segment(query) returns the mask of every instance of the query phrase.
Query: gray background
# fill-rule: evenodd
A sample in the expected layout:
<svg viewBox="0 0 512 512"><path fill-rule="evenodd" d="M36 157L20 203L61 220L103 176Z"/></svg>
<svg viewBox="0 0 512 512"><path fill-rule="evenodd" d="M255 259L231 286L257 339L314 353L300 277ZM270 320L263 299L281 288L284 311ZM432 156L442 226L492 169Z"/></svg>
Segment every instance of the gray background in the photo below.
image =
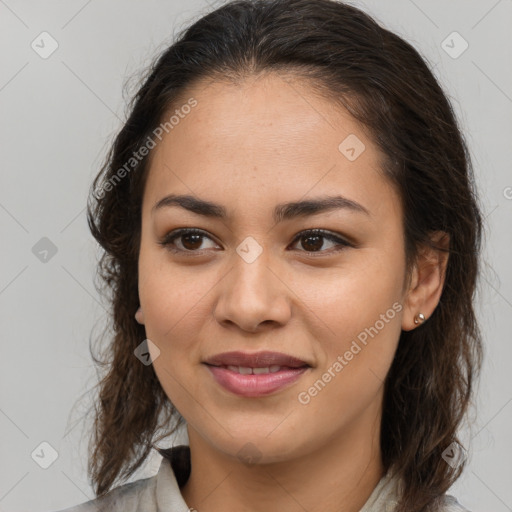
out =
<svg viewBox="0 0 512 512"><path fill-rule="evenodd" d="M86 393L96 382L96 374L89 353L89 337L99 333L107 314L93 286L96 247L86 225L85 204L88 188L124 115L123 83L170 43L175 32L212 9L206 1L30 1L0 0L0 31L1 45L0 90L2 161L0 196L1 255L0 300L2 351L0 362L0 511L57 510L94 497L86 476L87 428L81 417L90 403ZM451 491L470 511L512 511L512 380L510 375L512 311L511 268L512 148L511 0L450 1L398 0L384 2L374 1L354 2L411 42L426 56L457 110L471 148L487 226L484 256L486 263L478 295L478 312L486 342L486 356L478 398L476 422L462 433L462 439L473 442L467 470ZM56 51L44 60L30 45L45 30L59 43ZM58 452L58 457L48 469L42 469L30 455L46 441ZM160 459L153 456L131 480L155 474ZM452 53L462 50L463 40L445 39L456 30L470 46L455 59L444 50L448 43ZM41 253L42 237L49 238L58 252Z"/></svg>

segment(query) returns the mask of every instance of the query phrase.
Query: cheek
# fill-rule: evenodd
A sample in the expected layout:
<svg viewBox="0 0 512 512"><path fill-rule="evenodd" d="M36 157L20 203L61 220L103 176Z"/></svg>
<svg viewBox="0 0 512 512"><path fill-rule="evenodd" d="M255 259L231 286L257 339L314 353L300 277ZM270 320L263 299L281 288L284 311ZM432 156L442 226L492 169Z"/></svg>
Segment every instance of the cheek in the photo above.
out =
<svg viewBox="0 0 512 512"><path fill-rule="evenodd" d="M165 250L157 249L156 250L141 248L139 259L139 295L144 314L146 333L162 341L168 336L173 335L174 331L197 316L196 308L200 308L205 299L205 291L210 288L208 273L202 272L196 267L179 267L171 263L170 257Z"/></svg>
<svg viewBox="0 0 512 512"><path fill-rule="evenodd" d="M218 280L218 276L213 275L211 270L201 270L196 266L189 267L173 265L164 251L141 251L139 262L139 295L144 314L146 336L159 348L159 354L153 364L157 376L166 394L179 411L188 411L192 399L201 396L200 381L194 377L194 372L197 368L197 363L201 358L200 345L196 342L209 324L208 320L212 315L209 292Z"/></svg>
<svg viewBox="0 0 512 512"><path fill-rule="evenodd" d="M317 332L311 332L313 336L321 341L321 365L324 370L332 366L340 355L345 359L343 372L346 376L350 375L354 385L364 385L364 379L373 373L380 378L384 379L394 356L401 330L401 312L403 308L401 301L401 269L399 263L385 262L383 258L370 258L362 265L351 268L350 273L342 272L323 284L319 294L318 281L312 281L300 292L302 297L310 297L306 302L309 308L322 321L314 323L321 328L322 336Z"/></svg>
<svg viewBox="0 0 512 512"><path fill-rule="evenodd" d="M382 279L377 281L367 274L364 278L358 279L354 275L351 280L340 281L325 290L317 310L324 326L321 333L311 333L319 342L319 366L299 391L301 395L297 397L301 404L308 403L309 410L322 415L326 423L337 424L363 412L378 397L394 357L401 330L401 316L402 306L398 289L392 282ZM367 286L361 286L367 279L372 283Z"/></svg>
<svg viewBox="0 0 512 512"><path fill-rule="evenodd" d="M156 257L151 265L149 258L142 258L140 276L140 298L144 313L146 336L159 348L159 353L153 364L155 372L167 396L180 413L189 411L191 402L201 396L201 390L193 375L193 368L200 355L194 340L194 333L199 331L200 323L204 323L207 313L205 309L206 300L205 291L199 279L184 274L167 263L161 264Z"/></svg>

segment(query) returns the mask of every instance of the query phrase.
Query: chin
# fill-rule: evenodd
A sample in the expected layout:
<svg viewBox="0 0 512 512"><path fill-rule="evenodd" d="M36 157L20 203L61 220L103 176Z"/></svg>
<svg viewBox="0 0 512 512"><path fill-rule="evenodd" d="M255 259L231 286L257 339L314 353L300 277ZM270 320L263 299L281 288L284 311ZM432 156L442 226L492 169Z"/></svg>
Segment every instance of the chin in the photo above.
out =
<svg viewBox="0 0 512 512"><path fill-rule="evenodd" d="M298 457L303 450L297 437L284 432L274 434L268 437L267 433L272 429L255 431L254 429L246 430L234 433L232 437L224 431L221 439L210 439L209 442L216 449L229 457L233 458L246 465L260 464L267 464L289 460Z"/></svg>

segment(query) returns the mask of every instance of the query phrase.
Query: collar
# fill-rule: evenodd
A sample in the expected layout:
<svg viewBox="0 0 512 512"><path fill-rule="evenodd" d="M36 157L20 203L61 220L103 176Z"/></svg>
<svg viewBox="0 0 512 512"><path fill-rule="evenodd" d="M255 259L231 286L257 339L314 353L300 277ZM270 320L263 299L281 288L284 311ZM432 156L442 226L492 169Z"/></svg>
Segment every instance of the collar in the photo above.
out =
<svg viewBox="0 0 512 512"><path fill-rule="evenodd" d="M187 481L190 474L190 448L186 445L180 445L175 447L166 449L156 449L163 456L156 478L156 492L157 512L189 512L189 508L185 502L181 493L180 489Z"/></svg>

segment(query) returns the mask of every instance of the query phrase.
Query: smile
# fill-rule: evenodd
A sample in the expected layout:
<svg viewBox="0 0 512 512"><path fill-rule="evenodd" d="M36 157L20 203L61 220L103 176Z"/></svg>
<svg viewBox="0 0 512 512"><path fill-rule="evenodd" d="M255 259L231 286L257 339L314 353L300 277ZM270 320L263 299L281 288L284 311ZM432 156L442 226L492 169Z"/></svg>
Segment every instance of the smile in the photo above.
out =
<svg viewBox="0 0 512 512"><path fill-rule="evenodd" d="M228 365L230 366L216 366L206 365L215 382L228 391L239 396L248 397L259 397L269 395L282 390L290 386L298 380L310 367L306 365L294 368L276 365L272 365L267 367L254 367L256 368Z"/></svg>
<svg viewBox="0 0 512 512"><path fill-rule="evenodd" d="M228 365L226 368L234 372L247 375L250 374L258 374L273 373L277 372L283 368L278 365L274 365L267 367L256 368L237 366Z"/></svg>

